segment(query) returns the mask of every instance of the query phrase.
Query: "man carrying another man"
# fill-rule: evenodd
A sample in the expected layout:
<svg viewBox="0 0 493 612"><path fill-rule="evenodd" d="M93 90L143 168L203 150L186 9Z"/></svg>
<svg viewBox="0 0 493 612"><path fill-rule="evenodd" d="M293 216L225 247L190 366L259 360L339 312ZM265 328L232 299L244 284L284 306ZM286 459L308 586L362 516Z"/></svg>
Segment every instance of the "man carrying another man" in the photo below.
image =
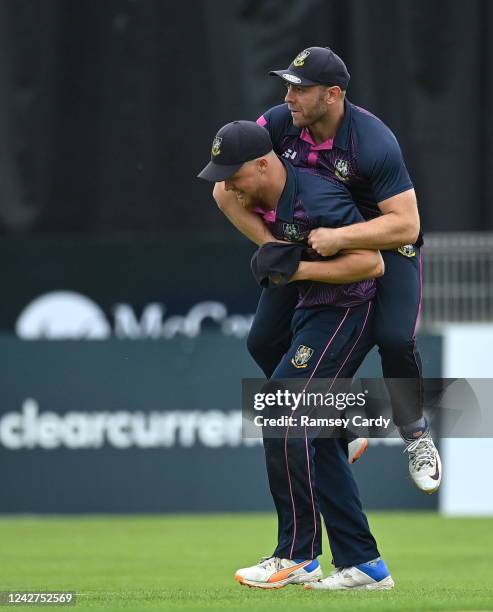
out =
<svg viewBox="0 0 493 612"><path fill-rule="evenodd" d="M362 509L357 488L346 459L346 441L342 439L290 435L288 426L281 437L263 437L269 483L279 519L278 542L273 555L256 565L238 570L235 577L240 583L261 588L279 588L291 583L303 583L308 588L328 590L360 588L369 589L391 589L394 584L386 565L381 558ZM328 261L301 261L290 281L295 282L297 297L290 329L290 343L270 376L277 379L292 378L313 378L351 378L374 341L369 324L376 288L374 279L384 273L383 261L378 250L352 249ZM339 228L364 221L347 188L306 169L295 168L286 160L276 155L268 131L254 122L236 121L221 128L214 139L209 163L198 176L213 182L224 182L224 189L234 194L245 210L255 205L263 218L270 236L277 240L305 243L315 227ZM324 581L317 557L321 554L321 512L325 521L336 571Z"/></svg>
<svg viewBox="0 0 493 612"><path fill-rule="evenodd" d="M423 397L420 356L415 343L415 334L421 299L421 268L419 219L415 193L397 141L388 127L372 114L350 103L345 96L350 77L344 62L329 48L311 47L299 53L288 68L270 73L286 82L285 104L269 109L257 122L269 132L276 152L296 167L305 168L347 188L366 222L335 228L314 228L309 235L308 242L320 255L329 256L348 249L380 249L385 262L385 275L378 279L372 323L375 344L379 346L383 372L392 401L393 418L405 443L409 456L409 473L417 488L428 494L437 491L441 480L441 461L423 414ZM290 325L298 298L295 286L263 290L247 343L250 352L267 377L271 376L291 342ZM234 192L225 190L223 183L217 183L213 192L218 205L234 225L251 240L260 245L273 239L262 218L236 198Z"/></svg>

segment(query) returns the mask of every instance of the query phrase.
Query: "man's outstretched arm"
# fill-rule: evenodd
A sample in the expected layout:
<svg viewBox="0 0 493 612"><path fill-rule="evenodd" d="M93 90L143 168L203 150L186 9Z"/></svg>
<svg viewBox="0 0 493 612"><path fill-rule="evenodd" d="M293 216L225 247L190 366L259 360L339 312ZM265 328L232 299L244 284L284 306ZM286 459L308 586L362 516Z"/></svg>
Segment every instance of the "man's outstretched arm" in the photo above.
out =
<svg viewBox="0 0 493 612"><path fill-rule="evenodd" d="M272 242L276 241L259 215L247 209L238 201L233 191L225 191L223 182L215 184L213 191L213 196L219 208L236 228L244 235L253 242L260 246L267 242Z"/></svg>

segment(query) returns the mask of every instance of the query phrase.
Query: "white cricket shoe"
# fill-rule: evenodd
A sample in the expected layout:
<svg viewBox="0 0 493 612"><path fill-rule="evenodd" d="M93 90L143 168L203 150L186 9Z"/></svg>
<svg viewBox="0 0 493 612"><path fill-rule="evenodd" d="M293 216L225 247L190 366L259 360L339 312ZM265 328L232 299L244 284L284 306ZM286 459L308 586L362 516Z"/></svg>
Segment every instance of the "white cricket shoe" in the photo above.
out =
<svg viewBox="0 0 493 612"><path fill-rule="evenodd" d="M304 585L304 589L323 590L391 590L394 586L394 582L382 558L376 560L350 567L337 568L330 576L321 580Z"/></svg>
<svg viewBox="0 0 493 612"><path fill-rule="evenodd" d="M297 560L283 559L276 557L262 559L260 563L254 566L238 569L235 575L235 580L243 585L267 589L281 588L289 584L303 584L312 581L320 580L323 576L323 572L317 559L301 561Z"/></svg>
<svg viewBox="0 0 493 612"><path fill-rule="evenodd" d="M348 463L352 464L358 460L364 453L368 447L368 440L365 438L357 438L348 442Z"/></svg>
<svg viewBox="0 0 493 612"><path fill-rule="evenodd" d="M429 432L427 431L414 441L404 440L406 447L404 451L409 453L409 473L416 486L422 491L428 494L431 494L438 490L441 480L442 470L440 457Z"/></svg>

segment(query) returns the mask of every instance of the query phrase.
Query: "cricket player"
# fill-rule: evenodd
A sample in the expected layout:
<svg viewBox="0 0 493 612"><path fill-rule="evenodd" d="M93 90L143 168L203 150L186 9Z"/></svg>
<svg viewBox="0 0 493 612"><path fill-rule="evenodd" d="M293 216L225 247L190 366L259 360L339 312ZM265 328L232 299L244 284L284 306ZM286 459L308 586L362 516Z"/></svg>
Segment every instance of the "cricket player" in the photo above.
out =
<svg viewBox="0 0 493 612"><path fill-rule="evenodd" d="M281 436L263 437L269 484L278 515L278 544L273 554L256 565L237 570L235 579L242 584L263 588L279 588L291 583L322 590L333 590L359 588L385 590L394 587L393 579L379 553L362 508L357 487L346 459L346 440L313 436L305 430L304 437L294 436L290 427L281 428ZM306 390L313 378L351 378L373 343L369 322L376 288L374 279L384 273L383 260L377 250L355 249L327 261L301 261L292 277L297 295L291 326L291 342L272 374L274 379L307 378ZM273 239L306 243L311 230L317 226L336 228L362 222L363 219L345 185L328 180L309 169L295 168L285 159L276 155L268 132L255 122L235 121L220 129L213 141L210 162L198 176L212 182L224 181L224 188L235 195L244 206L258 206ZM322 553L321 512L325 521L336 571L324 581L317 557Z"/></svg>
<svg viewBox="0 0 493 612"><path fill-rule="evenodd" d="M272 108L258 119L258 123L269 131L276 152L296 167L309 169L348 189L366 222L335 228L316 228L310 232L308 243L321 255L330 256L346 249L378 249L382 251L386 273L378 281L372 326L392 402L393 418L405 443L409 456L409 474L418 488L429 495L437 490L441 480L441 462L423 413L421 363L415 340L415 334L421 299L421 237L415 192L396 140L389 128L375 116L349 102L345 95L350 76L342 59L328 48L312 47L300 52L287 69L270 72L285 82L287 89L285 104ZM290 343L290 326L297 298L296 287L288 286L281 289L265 289L262 294L248 339L248 350L267 376L271 375ZM219 183L214 190L214 196L220 208L239 230L258 245L273 239L261 217L240 202ZM395 379L408 379L403 386Z"/></svg>

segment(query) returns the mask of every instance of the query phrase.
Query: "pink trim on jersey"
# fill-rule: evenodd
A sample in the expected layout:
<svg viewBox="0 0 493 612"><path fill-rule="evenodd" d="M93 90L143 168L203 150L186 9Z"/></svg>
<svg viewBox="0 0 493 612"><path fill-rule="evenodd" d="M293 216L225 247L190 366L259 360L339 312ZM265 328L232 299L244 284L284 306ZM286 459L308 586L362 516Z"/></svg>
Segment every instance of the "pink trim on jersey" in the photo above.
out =
<svg viewBox="0 0 493 612"><path fill-rule="evenodd" d="M303 390L303 394L307 388L318 368L326 352L330 346L335 337L342 325L346 319L351 309L352 308L348 307L345 314L339 325L327 344L322 353L308 381Z"/></svg>
<svg viewBox="0 0 493 612"><path fill-rule="evenodd" d="M300 134L300 139L305 141L312 145L312 150L316 151L325 150L329 150L333 148L333 143L335 139L331 138L319 144L315 143L308 129L307 128L303 128Z"/></svg>
<svg viewBox="0 0 493 612"><path fill-rule="evenodd" d="M290 495L292 503L293 517L293 530L292 543L290 555L290 558L292 558L293 550L296 537L296 510L292 488L290 474L289 470L288 455L287 446L288 434L287 436L288 429L286 430L285 445L285 459L287 472L288 480Z"/></svg>
<svg viewBox="0 0 493 612"><path fill-rule="evenodd" d="M311 151L308 156L307 161L310 166L316 167L318 159L318 152L314 151L316 152Z"/></svg>
<svg viewBox="0 0 493 612"><path fill-rule="evenodd" d="M313 489L311 480L309 452L308 448L307 429L305 425L305 443L307 462L307 469L310 491L312 507L313 517L314 531L312 541L312 548L311 559L315 558L314 557L314 545L316 537L317 531L317 518L315 506Z"/></svg>
<svg viewBox="0 0 493 612"><path fill-rule="evenodd" d="M368 317L370 313L372 303L371 300L368 304L368 308L363 325L361 331L352 347L334 378L328 391L329 393L335 381L339 375L359 341L362 335L366 325Z"/></svg>
<svg viewBox="0 0 493 612"><path fill-rule="evenodd" d="M254 213L258 214L263 217L264 221L274 223L276 220L276 209L267 211L258 206L256 206L251 209Z"/></svg>
<svg viewBox="0 0 493 612"><path fill-rule="evenodd" d="M264 127L267 123L267 121L263 115L256 120L256 123L262 127Z"/></svg>

